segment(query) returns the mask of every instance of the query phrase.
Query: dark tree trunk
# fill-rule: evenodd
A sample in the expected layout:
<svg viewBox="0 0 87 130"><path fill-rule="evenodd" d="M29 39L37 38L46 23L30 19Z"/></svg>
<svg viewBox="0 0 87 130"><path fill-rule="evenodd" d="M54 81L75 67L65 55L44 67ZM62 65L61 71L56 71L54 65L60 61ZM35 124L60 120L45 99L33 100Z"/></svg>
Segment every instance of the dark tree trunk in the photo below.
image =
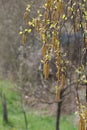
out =
<svg viewBox="0 0 87 130"><path fill-rule="evenodd" d="M60 123L61 111L62 104L62 100L57 103L57 108L56 121L56 130L60 130ZM61 91L60 95L60 99L62 99L63 91Z"/></svg>
<svg viewBox="0 0 87 130"><path fill-rule="evenodd" d="M21 96L21 104L22 110L24 117L25 124L26 130L28 130L28 123L27 116L25 108L23 101L22 94Z"/></svg>
<svg viewBox="0 0 87 130"><path fill-rule="evenodd" d="M8 117L7 104L5 94L2 96L2 101L3 113L2 111L3 115L3 121L7 123L8 123Z"/></svg>
<svg viewBox="0 0 87 130"><path fill-rule="evenodd" d="M24 108L24 106L22 106L22 108L24 116L25 122L26 130L28 130L28 123L27 119L26 112Z"/></svg>
<svg viewBox="0 0 87 130"><path fill-rule="evenodd" d="M85 60L86 72L87 73L87 50L86 48ZM87 101L87 82L86 84L86 103ZM86 81L87 79L87 74L86 75Z"/></svg>

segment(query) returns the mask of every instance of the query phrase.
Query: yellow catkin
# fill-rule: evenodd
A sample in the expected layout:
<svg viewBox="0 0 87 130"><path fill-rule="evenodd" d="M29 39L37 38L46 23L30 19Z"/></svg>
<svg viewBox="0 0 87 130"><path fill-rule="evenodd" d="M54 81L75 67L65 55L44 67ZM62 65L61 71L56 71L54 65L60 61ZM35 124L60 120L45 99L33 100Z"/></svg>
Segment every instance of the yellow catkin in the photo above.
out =
<svg viewBox="0 0 87 130"><path fill-rule="evenodd" d="M53 33L55 38L57 38L57 31L55 29Z"/></svg>
<svg viewBox="0 0 87 130"><path fill-rule="evenodd" d="M44 14L44 19L47 20L48 20L48 12L46 10Z"/></svg>
<svg viewBox="0 0 87 130"><path fill-rule="evenodd" d="M62 75L61 79L62 77L61 81L62 85L62 89L64 89L65 83L65 75L63 73Z"/></svg>
<svg viewBox="0 0 87 130"><path fill-rule="evenodd" d="M48 61L46 61L43 66L43 74L45 78L46 79L47 79L49 75L49 67L50 69Z"/></svg>
<svg viewBox="0 0 87 130"><path fill-rule="evenodd" d="M78 23L77 19L75 19L74 24L74 31L77 32L78 30Z"/></svg>
<svg viewBox="0 0 87 130"><path fill-rule="evenodd" d="M60 66L60 46L58 44L57 48L56 59L56 61L59 68Z"/></svg>
<svg viewBox="0 0 87 130"><path fill-rule="evenodd" d="M26 41L26 36L23 32L22 37L22 43L23 45Z"/></svg>
<svg viewBox="0 0 87 130"><path fill-rule="evenodd" d="M87 36L85 39L85 46L87 50Z"/></svg>
<svg viewBox="0 0 87 130"><path fill-rule="evenodd" d="M71 8L72 7L68 7L67 10L67 16L70 17L72 13Z"/></svg>
<svg viewBox="0 0 87 130"><path fill-rule="evenodd" d="M82 130L86 130L86 126L85 121L86 120L82 119Z"/></svg>
<svg viewBox="0 0 87 130"><path fill-rule="evenodd" d="M37 31L39 31L40 25L40 21L41 20L37 19L35 20L35 24Z"/></svg>
<svg viewBox="0 0 87 130"><path fill-rule="evenodd" d="M58 70L56 74L57 80L60 81L60 67L59 65Z"/></svg>
<svg viewBox="0 0 87 130"><path fill-rule="evenodd" d="M85 111L85 116L87 122L87 108Z"/></svg>
<svg viewBox="0 0 87 130"><path fill-rule="evenodd" d="M86 124L82 116L80 116L80 119L78 125L78 130L86 130Z"/></svg>
<svg viewBox="0 0 87 130"><path fill-rule="evenodd" d="M78 130L82 130L81 127L81 120L79 120L78 125Z"/></svg>
<svg viewBox="0 0 87 130"><path fill-rule="evenodd" d="M46 35L44 33L40 31L40 38L44 44L45 42L46 44L47 38L46 40Z"/></svg>
<svg viewBox="0 0 87 130"><path fill-rule="evenodd" d="M45 57L47 49L46 50L46 46L45 43L42 47L42 53L43 59Z"/></svg>
<svg viewBox="0 0 87 130"><path fill-rule="evenodd" d="M52 6L52 1L54 0L47 0L47 4L46 2L47 6L47 8L49 11Z"/></svg>
<svg viewBox="0 0 87 130"><path fill-rule="evenodd" d="M28 13L27 10L24 14L24 19L27 25L28 21Z"/></svg>
<svg viewBox="0 0 87 130"><path fill-rule="evenodd" d="M57 57L57 63L59 67L60 64L60 52L58 52Z"/></svg>
<svg viewBox="0 0 87 130"><path fill-rule="evenodd" d="M57 10L59 15L61 16L63 13L64 6L62 2L58 1L57 4Z"/></svg>
<svg viewBox="0 0 87 130"><path fill-rule="evenodd" d="M58 102L60 99L60 89L59 85L56 89L56 101Z"/></svg>
<svg viewBox="0 0 87 130"><path fill-rule="evenodd" d="M56 38L54 34L52 37L52 47L54 51L56 48Z"/></svg>
<svg viewBox="0 0 87 130"><path fill-rule="evenodd" d="M57 11L53 11L52 16L52 21L56 21L58 16Z"/></svg>

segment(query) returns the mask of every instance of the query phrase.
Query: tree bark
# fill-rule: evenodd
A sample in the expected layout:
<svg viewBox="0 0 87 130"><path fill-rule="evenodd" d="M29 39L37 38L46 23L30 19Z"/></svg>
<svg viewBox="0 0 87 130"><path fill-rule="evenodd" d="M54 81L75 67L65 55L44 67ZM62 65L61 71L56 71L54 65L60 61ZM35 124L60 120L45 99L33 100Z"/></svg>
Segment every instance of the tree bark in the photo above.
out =
<svg viewBox="0 0 87 130"><path fill-rule="evenodd" d="M26 113L26 109L25 111L24 106L22 106L23 114L24 114L25 124L26 130L28 130L28 123Z"/></svg>
<svg viewBox="0 0 87 130"><path fill-rule="evenodd" d="M61 90L60 96L61 102L60 100L57 104L57 108L56 121L56 130L60 130L60 123L61 111L62 104L62 99L63 91Z"/></svg>
<svg viewBox="0 0 87 130"><path fill-rule="evenodd" d="M6 123L8 123L8 117L7 104L5 94L2 96L2 101L3 113L3 121Z"/></svg>

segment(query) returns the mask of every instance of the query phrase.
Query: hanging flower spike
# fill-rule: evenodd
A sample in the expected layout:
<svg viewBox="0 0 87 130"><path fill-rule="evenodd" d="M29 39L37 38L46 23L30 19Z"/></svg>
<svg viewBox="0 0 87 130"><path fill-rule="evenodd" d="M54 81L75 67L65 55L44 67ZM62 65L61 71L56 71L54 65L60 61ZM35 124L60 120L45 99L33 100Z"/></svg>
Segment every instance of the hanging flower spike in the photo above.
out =
<svg viewBox="0 0 87 130"><path fill-rule="evenodd" d="M65 76L63 72L61 78L62 78L61 81L62 85L62 89L64 89L65 83Z"/></svg>
<svg viewBox="0 0 87 130"><path fill-rule="evenodd" d="M59 102L60 98L60 91L61 91L59 86L56 86L56 102Z"/></svg>
<svg viewBox="0 0 87 130"><path fill-rule="evenodd" d="M86 130L86 124L82 116L80 114L80 118L78 126L78 130Z"/></svg>
<svg viewBox="0 0 87 130"><path fill-rule="evenodd" d="M61 15L62 17L64 10L64 6L62 2L60 1L58 1L57 4L57 11L60 17Z"/></svg>
<svg viewBox="0 0 87 130"><path fill-rule="evenodd" d="M46 60L43 65L43 74L46 80L48 78L49 74L49 67L50 69L49 65L48 60Z"/></svg>
<svg viewBox="0 0 87 130"><path fill-rule="evenodd" d="M60 80L60 67L58 67L58 72L57 70L56 76L59 83Z"/></svg>
<svg viewBox="0 0 87 130"><path fill-rule="evenodd" d="M87 50L87 37L85 37L85 46Z"/></svg>
<svg viewBox="0 0 87 130"><path fill-rule="evenodd" d="M28 24L28 13L29 12L25 11L24 16L25 17L23 17L26 24Z"/></svg>
<svg viewBox="0 0 87 130"><path fill-rule="evenodd" d="M47 0L46 7L49 11L52 7L52 3L54 3L52 1L54 0Z"/></svg>
<svg viewBox="0 0 87 130"><path fill-rule="evenodd" d="M42 54L43 60L46 55L47 47L46 49L46 45L45 43L42 47Z"/></svg>
<svg viewBox="0 0 87 130"><path fill-rule="evenodd" d="M24 32L22 35L22 44L24 45L26 41L26 34Z"/></svg>
<svg viewBox="0 0 87 130"><path fill-rule="evenodd" d="M36 18L38 19L35 19L35 26L37 30L38 32L40 28L40 19Z"/></svg>

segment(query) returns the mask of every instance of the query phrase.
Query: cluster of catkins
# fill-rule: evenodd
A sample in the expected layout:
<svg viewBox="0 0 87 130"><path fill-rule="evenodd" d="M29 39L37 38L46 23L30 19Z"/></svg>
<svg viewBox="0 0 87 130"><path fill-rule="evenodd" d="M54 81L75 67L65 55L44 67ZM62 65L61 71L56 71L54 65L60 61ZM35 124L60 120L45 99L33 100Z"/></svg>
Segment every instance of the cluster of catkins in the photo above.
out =
<svg viewBox="0 0 87 130"><path fill-rule="evenodd" d="M81 104L80 99L79 101L79 96L77 96L76 99L77 110L76 114L80 115L79 116L78 126L78 130L87 130L87 106Z"/></svg>
<svg viewBox="0 0 87 130"><path fill-rule="evenodd" d="M61 66L61 47L59 35L60 24L62 17L64 14L64 5L62 1L56 0L46 0L46 1L43 8L44 8L44 16L42 17L40 17L35 20L35 24L36 28L40 35L41 41L43 42L42 51L42 55L43 69L43 73L46 80L49 76L50 70L50 66L49 64L52 58L53 55L55 59L55 63L57 68L56 79L57 77L56 95L56 100L57 102L60 101L60 97L61 89L63 89L65 85L65 72L64 72L65 70L63 66L62 64ZM40 16L42 16L41 14Z"/></svg>
<svg viewBox="0 0 87 130"><path fill-rule="evenodd" d="M50 72L50 60L51 62L52 58L55 58L55 64L57 69L56 76L57 80L56 93L56 101L59 102L60 100L61 94L61 90L64 89L66 81L66 75L65 77L66 68L63 63L63 61L61 51L62 50L60 38L61 26L64 22L64 20L67 20L68 18L72 20L73 18L74 25L73 23L74 27L73 29L76 34L80 27L81 28L83 29L83 25L81 24L79 19L82 19L84 16L84 21L87 21L87 16L85 15L87 12L85 6L83 6L76 0L68 1L67 5L65 7L64 0L46 0L46 1L43 7L43 15L38 10L39 14L39 17L36 18L31 22L33 27L33 24L40 35L40 38L43 44L42 47L42 56L43 70L43 74L46 80L49 76ZM86 130L87 128L87 109L82 109L80 106L79 114L79 118L80 116L79 123L79 130ZM26 24L28 24L28 15L30 11L30 6L28 6L24 14L24 19ZM26 40L26 32L30 32L32 30L24 30L24 32L21 32L22 36L22 43L24 44ZM87 37L85 37L85 38L86 50L87 48ZM84 15L83 17L81 16L80 18L81 9L83 13L84 11ZM86 31L84 32L87 32L87 23L86 26ZM84 3L86 3L86 0L83 0ZM73 17L77 15L80 17ZM66 9L66 13L65 11ZM78 104L77 105L78 107Z"/></svg>

